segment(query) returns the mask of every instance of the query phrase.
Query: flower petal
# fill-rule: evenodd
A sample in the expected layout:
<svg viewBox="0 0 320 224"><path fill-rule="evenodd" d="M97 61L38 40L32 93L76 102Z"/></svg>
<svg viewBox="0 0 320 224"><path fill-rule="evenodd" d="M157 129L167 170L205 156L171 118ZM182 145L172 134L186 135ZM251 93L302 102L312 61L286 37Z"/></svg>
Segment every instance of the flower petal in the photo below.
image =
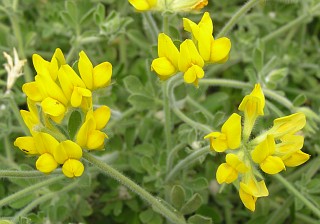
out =
<svg viewBox="0 0 320 224"><path fill-rule="evenodd" d="M88 134L87 148L90 150L98 149L102 149L104 144L104 141L107 136L106 134L98 130L93 130L95 131L90 132L89 136Z"/></svg>
<svg viewBox="0 0 320 224"><path fill-rule="evenodd" d="M211 51L210 62L213 63L222 63L226 57L228 57L231 47L231 43L230 39L226 37L222 37L215 40L213 42L211 46Z"/></svg>
<svg viewBox="0 0 320 224"><path fill-rule="evenodd" d="M158 77L162 80L165 80L169 78L177 72L177 68L171 63L172 62L165 57L161 57L153 60L151 66L151 70L153 70L157 73Z"/></svg>
<svg viewBox="0 0 320 224"><path fill-rule="evenodd" d="M111 81L112 71L112 64L109 62L104 62L98 65L93 68L93 89L96 89L105 87L109 85Z"/></svg>
<svg viewBox="0 0 320 224"><path fill-rule="evenodd" d="M310 156L309 154L305 153L300 150L298 150L298 151L294 153L289 157L284 160L283 161L285 165L286 166L291 167L295 167L300 165L304 163L309 160Z"/></svg>
<svg viewBox="0 0 320 224"><path fill-rule="evenodd" d="M79 54L79 58L78 67L80 75L83 81L88 89L92 90L93 86L93 66L90 60L87 56L84 51L81 51Z"/></svg>
<svg viewBox="0 0 320 224"><path fill-rule="evenodd" d="M233 113L224 124L222 127L221 132L225 134L227 139L228 148L233 149L235 149L239 147L241 142L241 116L235 113Z"/></svg>
<svg viewBox="0 0 320 224"><path fill-rule="evenodd" d="M226 163L222 163L218 168L216 174L216 178L219 184L226 183L231 183L236 180L238 176L238 172L232 167L230 166Z"/></svg>
<svg viewBox="0 0 320 224"><path fill-rule="evenodd" d="M254 210L255 212L255 205L257 198L258 197L255 197L250 194L249 194L246 192L240 187L239 191L239 195L242 202L245 206L247 208L253 212Z"/></svg>
<svg viewBox="0 0 320 224"><path fill-rule="evenodd" d="M281 159L282 158L280 158L276 156L268 156L261 164L260 162L260 167L265 173L272 174L276 174L280 172L285 169L285 165Z"/></svg>
<svg viewBox="0 0 320 224"><path fill-rule="evenodd" d="M178 68L179 52L177 48L174 44L170 37L163 33L160 33L158 36L158 56L159 58L163 57L167 58L176 69Z"/></svg>
<svg viewBox="0 0 320 224"><path fill-rule="evenodd" d="M35 145L34 138L30 136L25 136L23 137L18 137L14 142L14 146L18 147L20 150L30 155L35 155L39 154L37 150Z"/></svg>
<svg viewBox="0 0 320 224"><path fill-rule="evenodd" d="M66 110L65 106L57 100L50 97L47 97L41 102L41 106L44 112L45 113L49 115L56 116L54 117L59 116L64 114Z"/></svg>
<svg viewBox="0 0 320 224"><path fill-rule="evenodd" d="M63 164L67 159L77 159L79 160L82 156L82 150L80 146L74 142L70 140L66 140L59 143L59 144L55 149L53 153L55 159L59 164Z"/></svg>
<svg viewBox="0 0 320 224"><path fill-rule="evenodd" d="M32 100L38 102L42 100L43 99L43 95L42 97L40 90L39 92L38 86L36 82L31 82L23 84L22 89L22 90L27 96L28 97Z"/></svg>
<svg viewBox="0 0 320 224"><path fill-rule="evenodd" d="M84 166L79 160L73 159L70 159L66 160L62 167L62 172L63 172L65 176L70 177L68 178L78 177L82 175L84 171Z"/></svg>
<svg viewBox="0 0 320 224"><path fill-rule="evenodd" d="M93 115L96 122L96 129L99 130L103 129L105 127L109 120L111 115L111 111L109 107L105 106L101 106L93 112Z"/></svg>
<svg viewBox="0 0 320 224"><path fill-rule="evenodd" d="M192 40L188 39L187 38L180 46L180 54L178 63L179 69L180 71L185 72L193 65L199 65L197 66L202 67L204 66L204 62Z"/></svg>
<svg viewBox="0 0 320 224"><path fill-rule="evenodd" d="M37 159L36 164L36 168L40 171L44 173L49 173L53 171L53 170L57 168L58 164L55 160L52 155L48 153L44 153Z"/></svg>
<svg viewBox="0 0 320 224"><path fill-rule="evenodd" d="M227 149L228 149L227 141L226 136L225 134L218 132L213 132L204 137L205 138L209 138L211 143L210 145L211 149L217 152L223 152Z"/></svg>
<svg viewBox="0 0 320 224"><path fill-rule="evenodd" d="M275 143L274 139L272 135L268 135L266 139L261 142L261 143L257 145L251 153L252 160L256 163L260 164L261 163L269 156L273 154L275 151Z"/></svg>

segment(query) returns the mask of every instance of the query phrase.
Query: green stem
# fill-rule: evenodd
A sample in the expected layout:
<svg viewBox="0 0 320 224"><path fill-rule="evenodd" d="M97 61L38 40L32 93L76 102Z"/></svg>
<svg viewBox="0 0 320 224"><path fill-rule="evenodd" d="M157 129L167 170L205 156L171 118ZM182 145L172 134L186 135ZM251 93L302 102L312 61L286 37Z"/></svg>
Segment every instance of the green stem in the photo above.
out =
<svg viewBox="0 0 320 224"><path fill-rule="evenodd" d="M12 220L15 224L18 221L19 217L22 217L32 210L37 206L42 203L52 198L57 197L57 195L58 195L64 192L67 192L76 188L79 184L78 182L80 181L74 181L74 182L63 188L63 189L56 192L53 192L45 194L33 201L17 213L15 215Z"/></svg>
<svg viewBox="0 0 320 224"><path fill-rule="evenodd" d="M175 212L171 211L168 207L161 203L161 200L157 199L144 189L121 173L105 163L101 161L87 152L83 152L83 156L86 160L94 165L100 169L109 176L116 180L122 184L127 187L132 191L137 194L143 199L153 206L152 207L154 210L173 222L173 223L180 224L185 224L186 222L183 216Z"/></svg>
<svg viewBox="0 0 320 224"><path fill-rule="evenodd" d="M285 33L293 27L294 27L307 20L313 13L318 11L320 8L320 3L319 3L310 10L309 13L302 14L302 15L295 19L283 26L271 33L262 38L262 41L266 42L280 35Z"/></svg>
<svg viewBox="0 0 320 224"><path fill-rule="evenodd" d="M9 170L0 170L0 178L36 178L47 177L47 175L39 171L27 171ZM61 170L56 170L51 173L50 174L50 175L57 174L61 174Z"/></svg>
<svg viewBox="0 0 320 224"><path fill-rule="evenodd" d="M171 79L169 85L168 89L169 99L171 100L171 104L172 110L175 114L177 116L183 121L192 127L205 133L209 133L212 132L211 128L207 126L200 123L194 121L185 115L179 108L175 99L174 92L175 87L184 82L181 79L177 81L176 79L180 77L177 74L175 77Z"/></svg>
<svg viewBox="0 0 320 224"><path fill-rule="evenodd" d="M172 126L171 120L170 105L168 93L168 81L167 83L166 81L162 83L163 101L164 112L165 116L165 123L164 125L167 150L168 154L169 153L172 147L172 137L171 139L172 132L171 134Z"/></svg>
<svg viewBox="0 0 320 224"><path fill-rule="evenodd" d="M157 38L159 31L153 18L151 14L149 13L143 13L142 15L145 20L148 27L148 30L151 36L152 42L152 43L156 43L157 42Z"/></svg>
<svg viewBox="0 0 320 224"><path fill-rule="evenodd" d="M223 79L202 79L199 81L199 85L206 85L219 86L230 87L240 89L253 87L252 86L251 84L239 81ZM263 88L263 91L266 96L276 101L284 106L290 110L292 110L294 106L293 105L287 98L280 95L275 92L275 91Z"/></svg>
<svg viewBox="0 0 320 224"><path fill-rule="evenodd" d="M312 203L303 195L289 182L279 174L275 174L277 175L273 175L273 177L283 184L287 189L290 192L296 197L303 202L306 207L307 207L312 211L319 217L320 217L320 211L315 204Z"/></svg>
<svg viewBox="0 0 320 224"><path fill-rule="evenodd" d="M171 150L170 151L167 157L166 168L166 173L167 173L171 170L173 163L175 155L175 154L187 145L186 143L180 143L180 144L176 146Z"/></svg>
<svg viewBox="0 0 320 224"><path fill-rule="evenodd" d="M7 160L11 161L11 162L15 161L13 160L12 151L11 144L9 142L8 136L5 136L4 139L4 145L6 153L6 156Z"/></svg>
<svg viewBox="0 0 320 224"><path fill-rule="evenodd" d="M230 19L225 25L219 33L216 38L218 38L226 35L240 19L242 16L256 4L260 1L258 0L249 0L246 4L241 7Z"/></svg>
<svg viewBox="0 0 320 224"><path fill-rule="evenodd" d="M199 158L206 155L210 152L210 147L208 146L206 146L202 148L193 152L186 157L177 164L170 172L167 176L165 180L166 183L170 182L173 178L177 176L182 169L189 166L195 162L198 161Z"/></svg>
<svg viewBox="0 0 320 224"><path fill-rule="evenodd" d="M66 177L64 175L60 175L40 182L36 184L30 185L32 186L27 187L22 190L15 193L0 200L0 207L1 207L19 199L23 196L27 194L29 194L37 190L42 187L50 185Z"/></svg>

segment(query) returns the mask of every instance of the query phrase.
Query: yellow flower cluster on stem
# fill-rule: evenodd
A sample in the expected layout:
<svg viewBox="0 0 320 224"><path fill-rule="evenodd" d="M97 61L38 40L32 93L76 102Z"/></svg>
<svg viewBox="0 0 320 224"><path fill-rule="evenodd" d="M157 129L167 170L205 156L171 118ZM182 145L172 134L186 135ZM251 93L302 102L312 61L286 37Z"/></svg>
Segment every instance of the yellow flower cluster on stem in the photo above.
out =
<svg viewBox="0 0 320 224"><path fill-rule="evenodd" d="M208 4L208 0L129 0L129 2L136 10L141 11L162 11L181 12L199 10L206 6Z"/></svg>
<svg viewBox="0 0 320 224"><path fill-rule="evenodd" d="M212 150L218 152L227 152L226 161L219 166L216 173L216 178L219 184L225 183L228 184L233 183L239 188L239 196L246 208L254 212L256 202L259 197L264 197L269 195L266 185L259 170L261 169L264 173L274 175L289 167L293 167L298 166L304 163L310 158L309 154L305 153L301 150L304 142L304 138L299 131L306 125L306 116L301 112L275 119L271 128L252 139L250 137L255 123L258 117L264 115L265 98L260 84L256 84L253 90L250 94L245 96L239 106L239 110L244 112L243 129L241 125L241 116L235 113L232 114L223 125L220 132L212 132L204 137L210 139L210 145Z"/></svg>
<svg viewBox="0 0 320 224"><path fill-rule="evenodd" d="M32 136L26 136L18 137L13 144L29 155L37 155L36 168L43 173L49 173L56 169L59 165L62 165L62 171L68 178L81 176L84 171L84 166L81 161L83 150L89 150L102 149L107 135L101 131L105 127L109 120L111 113L110 108L105 105L93 110L92 95L94 90L108 86L110 82L112 74L112 65L108 62L104 62L94 67L90 60L83 51L80 52L78 65L79 75L66 62L62 52L58 47L49 62L36 53L32 57L34 66L37 73L33 82L25 83L22 88L23 92L27 95L28 110L21 110L21 115ZM69 118L69 114L75 111L81 112L84 122L79 121L79 128L74 137L61 132L57 126L61 129L65 129L65 117Z"/></svg>
<svg viewBox="0 0 320 224"><path fill-rule="evenodd" d="M231 47L231 41L226 37L219 38L215 40L212 35L213 29L213 24L208 12L205 12L199 24L197 24L186 18L183 19L183 25L185 30L191 33L193 38L185 40L180 44L179 51L173 42L170 37L163 33L160 33L158 37L158 57L152 61L151 70L155 71L158 76L161 80L165 80L182 71L184 80L187 83L191 83L198 87L198 80L204 77L205 73L203 69L204 65L210 63L225 63L228 59Z"/></svg>

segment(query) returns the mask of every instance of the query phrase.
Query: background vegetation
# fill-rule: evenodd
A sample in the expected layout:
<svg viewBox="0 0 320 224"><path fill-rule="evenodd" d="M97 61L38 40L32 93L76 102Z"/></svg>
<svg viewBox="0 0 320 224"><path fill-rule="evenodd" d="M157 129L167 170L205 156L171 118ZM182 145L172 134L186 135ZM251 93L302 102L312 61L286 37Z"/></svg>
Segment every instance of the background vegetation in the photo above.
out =
<svg viewBox="0 0 320 224"><path fill-rule="evenodd" d="M205 77L229 79L246 83L242 86L209 85L200 81L200 89L190 85L181 84L174 89L175 100L172 104L172 118L174 125L172 132L174 147L168 157L163 129L164 117L161 84L156 75L150 71L151 60L157 57L157 35L161 30L162 13L137 13L127 1L104 0L100 1L94 0L65 1L29 0L22 1L0 0L0 51L11 54L14 46L17 50L21 59L28 59L23 76L19 78L10 93L6 92L7 73L2 66L0 70L0 170L34 170L35 159L27 156L12 145L14 139L24 133L15 109L26 109L26 103L21 87L24 82L33 80L35 73L31 59L32 53L38 53L48 60L58 46L65 53L68 63L74 63L80 50L84 50L95 65L105 60L113 64L112 86L99 92L96 102L108 105L113 113L106 131L109 137L104 150L96 153L101 159L127 175L154 195L164 199L188 218L190 223L228 223L319 223L320 199L320 176L318 172L320 165L320 141L318 128L320 105L320 40L320 8L318 0L282 0L258 1L248 13L241 17L231 31L226 34L233 42L229 61L222 65L207 66ZM306 136L303 150L312 156L310 161L298 168L289 168L281 174L314 206L313 212L277 179L265 177L271 195L258 200L256 212L252 213L242 205L236 189L231 185L219 186L215 179L216 167L224 160L224 156L205 151L194 159L189 157L209 144L202 138L208 132L187 122L177 113L182 112L193 121L217 130L229 115L236 110L243 96L248 93L256 82L262 83L274 94L282 96L283 101L275 100L272 94L267 97L266 115L260 120L257 128L270 127L274 118L298 111L304 111L308 119L307 127L303 130ZM19 223L94 223L158 224L166 223L165 219L137 196L114 180L100 173L87 163L87 172L81 178L75 179L62 178L59 173L39 178L0 178L0 217L15 217ZM223 27L246 1L240 0L224 1L212 0L202 11L209 11L214 22L216 35ZM182 16L198 22L203 14L170 14L170 36L177 42L188 37L182 26ZM4 201L8 195L18 192L35 185L34 190L14 200ZM40 183L51 178L61 178L50 185L42 188ZM0 56L0 64L6 63L5 57Z"/></svg>

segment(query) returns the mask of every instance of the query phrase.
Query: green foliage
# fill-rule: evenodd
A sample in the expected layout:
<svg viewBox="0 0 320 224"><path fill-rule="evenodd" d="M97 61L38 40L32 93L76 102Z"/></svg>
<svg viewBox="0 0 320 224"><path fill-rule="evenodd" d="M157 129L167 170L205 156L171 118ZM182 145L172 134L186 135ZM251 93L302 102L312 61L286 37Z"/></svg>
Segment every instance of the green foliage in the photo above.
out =
<svg viewBox="0 0 320 224"><path fill-rule="evenodd" d="M319 134L320 90L319 86L320 70L319 38L320 26L318 0L298 1L270 0L261 1L239 20L235 26L226 35L232 40L232 50L228 62L224 64L208 65L205 69L205 78L224 79L244 82L248 87L214 85L201 85L197 88L181 83L173 91L176 101L170 100L170 114L171 122L170 135L174 152L168 152L164 127L166 119L163 107L163 84L150 69L151 61L157 57L157 31L162 32L162 20L164 15L160 13L138 13L125 1L103 0L33 1L17 1L1 0L0 5L0 50L12 54L13 46L18 50L19 58L28 60L23 77L18 78L10 93L6 93L7 72L0 67L0 170L34 171L35 159L20 152L12 143L16 137L25 135L18 109L28 108L21 88L24 82L33 80L36 73L32 66L32 53L38 53L48 60L57 47L62 49L68 62L76 69L79 50L84 50L95 65L108 60L113 66L112 82L109 88L96 92L95 106L106 103L112 110L111 120L105 129L108 137L104 150L92 152L106 163L119 170L159 199L161 203L174 212L185 216L188 224L235 223L266 223L275 211L279 211L279 216L272 219L279 223L317 223L319 219L302 201L296 198L279 183L272 178L266 180L270 186L270 196L259 200L254 214L244 208L234 187L219 185L215 180L215 173L219 164L224 161L224 155L213 153L203 156L182 169L173 180L165 181L168 175L180 161L210 143L202 138L208 133L180 118L172 109L177 108L186 116L198 124L207 126L215 131L219 131L222 124L231 113L236 112L244 94L249 93L255 82L260 82L263 88L288 100L290 107L268 96L264 118L260 119L254 130L271 127L274 118L302 110L307 116L307 125L304 131L306 137L303 151L311 154L310 165L287 169L283 174L315 208L320 209L320 185L319 164L320 142ZM128 189L109 177L101 174L89 164L85 162L86 172L81 178L60 181L39 189L5 205L0 208L0 224L21 223L87 223L160 224L169 222L158 211ZM214 36L218 33L245 1L238 0L230 1L212 0L203 11L210 11L214 24ZM0 191L0 200L49 178L57 173L34 178L1 178ZM175 43L181 42L181 38L192 38L182 29L182 16L198 22L202 14L186 13L169 15L168 31ZM66 132L72 140L83 120L79 111L73 111L70 116ZM13 217L39 198L47 195L53 196L40 202L12 222ZM290 23L304 15L301 21L281 32ZM0 65L6 63L5 58L0 56ZM169 87L175 82L168 79ZM69 185L73 187L64 191Z"/></svg>

